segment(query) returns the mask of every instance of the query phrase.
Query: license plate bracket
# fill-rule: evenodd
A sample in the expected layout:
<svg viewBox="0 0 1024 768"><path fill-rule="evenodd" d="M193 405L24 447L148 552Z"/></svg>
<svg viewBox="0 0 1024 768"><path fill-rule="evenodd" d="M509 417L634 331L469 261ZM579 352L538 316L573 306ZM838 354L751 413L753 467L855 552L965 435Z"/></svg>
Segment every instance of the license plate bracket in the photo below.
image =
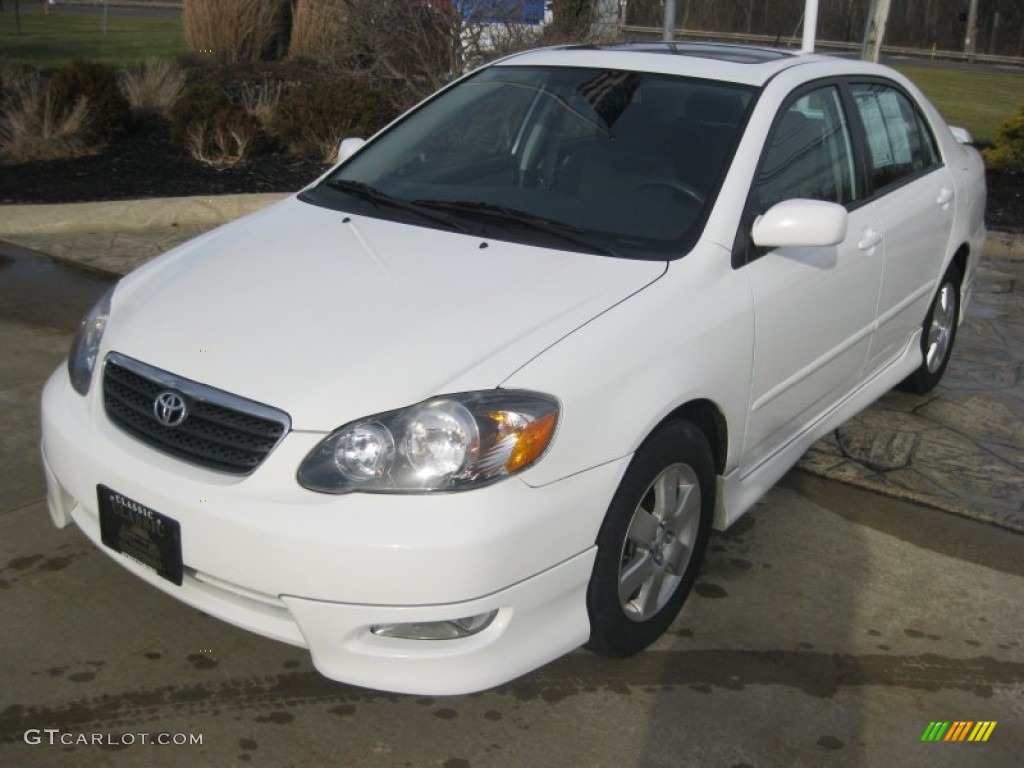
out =
<svg viewBox="0 0 1024 768"><path fill-rule="evenodd" d="M180 586L183 578L181 531L179 522L144 505L126 497L103 485L97 485L101 537L104 545L133 559L156 572L159 576Z"/></svg>

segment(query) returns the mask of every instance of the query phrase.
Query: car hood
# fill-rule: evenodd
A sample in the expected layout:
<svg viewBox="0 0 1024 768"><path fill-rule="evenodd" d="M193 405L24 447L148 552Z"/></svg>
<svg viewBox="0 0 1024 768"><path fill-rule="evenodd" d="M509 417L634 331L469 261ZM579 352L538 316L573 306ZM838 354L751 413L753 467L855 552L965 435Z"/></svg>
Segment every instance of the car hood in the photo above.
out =
<svg viewBox="0 0 1024 768"><path fill-rule="evenodd" d="M173 373L289 412L294 429L323 431L366 415L407 405L439 393L493 388L528 361L586 322L662 276L666 263L635 261L527 246L340 213L291 198L171 251L125 279L115 295L104 346Z"/></svg>

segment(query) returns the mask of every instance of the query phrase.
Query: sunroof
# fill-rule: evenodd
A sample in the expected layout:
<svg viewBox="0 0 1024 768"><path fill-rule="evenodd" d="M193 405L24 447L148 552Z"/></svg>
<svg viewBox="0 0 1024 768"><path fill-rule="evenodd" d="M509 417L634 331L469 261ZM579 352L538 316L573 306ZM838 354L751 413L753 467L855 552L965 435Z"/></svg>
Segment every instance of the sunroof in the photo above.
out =
<svg viewBox="0 0 1024 768"><path fill-rule="evenodd" d="M619 45L601 46L604 50L633 51L697 57L746 64L758 64L776 61L795 55L785 51L763 48L750 48L730 45L674 42L645 42Z"/></svg>

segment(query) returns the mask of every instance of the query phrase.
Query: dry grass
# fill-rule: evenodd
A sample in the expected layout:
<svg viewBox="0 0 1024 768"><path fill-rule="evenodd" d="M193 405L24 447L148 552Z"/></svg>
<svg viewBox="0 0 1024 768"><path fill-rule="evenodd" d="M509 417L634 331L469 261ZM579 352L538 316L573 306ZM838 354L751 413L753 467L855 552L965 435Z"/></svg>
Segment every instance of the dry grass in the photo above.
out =
<svg viewBox="0 0 1024 768"><path fill-rule="evenodd" d="M133 110L137 113L166 116L179 97L185 85L186 73L175 61L168 59L148 59L143 67L124 70L118 73L118 84L121 91L128 100Z"/></svg>
<svg viewBox="0 0 1024 768"><path fill-rule="evenodd" d="M199 162L214 168L221 169L235 165L244 159L251 143L256 135L256 129L248 125L236 123L230 125L201 121L188 127L186 138L186 148L190 155Z"/></svg>
<svg viewBox="0 0 1024 768"><path fill-rule="evenodd" d="M259 85L255 85L247 83L243 84L240 91L240 105L265 128L270 124L277 109L283 93L283 83L265 75Z"/></svg>
<svg viewBox="0 0 1024 768"><path fill-rule="evenodd" d="M92 150L84 140L89 118L88 100L82 96L70 108L62 109L48 96L38 73L22 74L16 81L5 81L3 98L0 102L0 159L5 163L12 164L36 160L59 159L89 154Z"/></svg>
<svg viewBox="0 0 1024 768"><path fill-rule="evenodd" d="M296 58L306 58L322 61L330 61L338 56L339 45L344 40L346 25L346 0L304 0L295 7L289 50L289 56Z"/></svg>
<svg viewBox="0 0 1024 768"><path fill-rule="evenodd" d="M276 54L287 41L283 39L287 26L290 0L184 0L182 20L186 40L193 52L203 57L229 64L258 61Z"/></svg>
<svg viewBox="0 0 1024 768"><path fill-rule="evenodd" d="M337 162L339 146L342 139L348 138L344 136L338 136L336 141L334 138L320 138L317 142L317 146L319 150L319 160L325 164L332 165Z"/></svg>

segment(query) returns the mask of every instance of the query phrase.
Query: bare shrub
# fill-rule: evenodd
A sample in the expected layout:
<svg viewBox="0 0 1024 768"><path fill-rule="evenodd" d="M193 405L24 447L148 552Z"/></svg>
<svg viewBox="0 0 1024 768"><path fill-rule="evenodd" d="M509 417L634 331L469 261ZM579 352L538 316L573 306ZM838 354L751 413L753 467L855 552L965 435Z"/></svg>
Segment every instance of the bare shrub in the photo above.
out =
<svg viewBox="0 0 1024 768"><path fill-rule="evenodd" d="M85 138L89 120L89 106L87 97L81 96L70 106L63 105L46 90L38 73L23 74L16 80L5 79L3 99L0 103L0 159L9 164L39 160L68 158L91 153Z"/></svg>
<svg viewBox="0 0 1024 768"><path fill-rule="evenodd" d="M112 140L128 127L131 115L130 105L118 88L115 71L112 67L98 62L83 60L77 60L53 73L46 85L45 96L51 100L55 114L66 114L71 112L82 97L86 97L89 105L89 118L83 139L90 144L99 146Z"/></svg>
<svg viewBox="0 0 1024 768"><path fill-rule="evenodd" d="M185 145L188 152L194 159L211 167L221 169L235 165L244 159L259 130L255 119L242 110L237 108L222 110L216 113L209 119L198 121L189 125L186 131Z"/></svg>
<svg viewBox="0 0 1024 768"><path fill-rule="evenodd" d="M184 0L182 19L186 40L192 51L202 57L229 64L257 61L261 59L280 57L286 47L291 16L291 3L287 0Z"/></svg>
<svg viewBox="0 0 1024 768"><path fill-rule="evenodd" d="M294 156L333 162L340 139L351 137L365 137L374 133L393 117L392 98L388 92L365 77L338 77L292 88L283 98L270 127L272 132Z"/></svg>
<svg viewBox="0 0 1024 768"><path fill-rule="evenodd" d="M555 0L553 7L553 17L552 22L544 32L543 41L546 45L595 42L594 31L595 23L598 19L596 5L594 0Z"/></svg>
<svg viewBox="0 0 1024 768"><path fill-rule="evenodd" d="M118 73L118 85L122 93L126 97L134 111L139 114L167 116L181 94L185 84L186 74L182 67L171 59L148 59L142 67L122 71Z"/></svg>
<svg viewBox="0 0 1024 768"><path fill-rule="evenodd" d="M317 0L322 3L343 8L342 33L335 47L336 58L349 69L363 72L396 86L400 107L405 107L437 90L468 69L507 53L536 45L542 35L538 26L523 23L528 4L526 0L451 0L447 2L414 2L400 0Z"/></svg>
<svg viewBox="0 0 1024 768"><path fill-rule="evenodd" d="M283 83L264 74L260 84L243 83L240 89L239 98L242 107L265 128L272 122L283 93Z"/></svg>

